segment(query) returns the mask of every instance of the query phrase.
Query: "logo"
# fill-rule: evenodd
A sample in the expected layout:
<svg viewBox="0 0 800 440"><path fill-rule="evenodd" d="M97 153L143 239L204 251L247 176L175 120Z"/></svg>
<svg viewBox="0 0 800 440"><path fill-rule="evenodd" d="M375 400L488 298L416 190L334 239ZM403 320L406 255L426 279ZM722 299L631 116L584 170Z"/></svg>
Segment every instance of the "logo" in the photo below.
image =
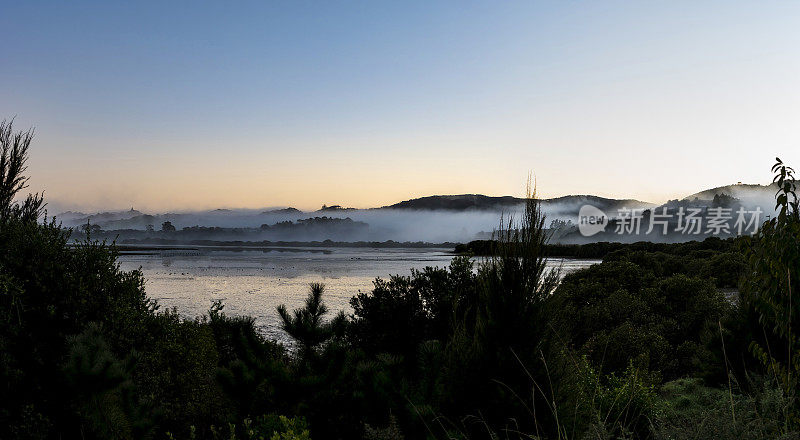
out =
<svg viewBox="0 0 800 440"><path fill-rule="evenodd" d="M578 227L581 234L587 237L592 236L604 230L608 224L609 220L605 213L596 207L591 205L584 205L579 209L578 223Z"/></svg>
<svg viewBox="0 0 800 440"><path fill-rule="evenodd" d="M735 210L731 208L700 206L664 206L653 208L618 208L615 217L609 217L600 209L591 205L583 205L578 212L578 229L583 236L589 237L604 231L610 223L614 228L614 233L621 235L637 236L641 235L648 236L659 234L666 236L698 235L727 237L732 236L740 236L747 233L756 234L759 228L764 211L759 207L749 210L742 206Z"/></svg>

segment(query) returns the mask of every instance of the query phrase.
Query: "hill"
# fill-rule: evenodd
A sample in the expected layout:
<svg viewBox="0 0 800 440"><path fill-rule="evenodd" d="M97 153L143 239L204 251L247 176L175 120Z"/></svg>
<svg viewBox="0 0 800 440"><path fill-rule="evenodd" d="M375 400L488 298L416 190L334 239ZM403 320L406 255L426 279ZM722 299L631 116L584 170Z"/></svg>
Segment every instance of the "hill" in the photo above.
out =
<svg viewBox="0 0 800 440"><path fill-rule="evenodd" d="M288 207L286 208L282 208L263 211L261 214L298 214L302 213L302 211L296 208L292 207Z"/></svg>
<svg viewBox="0 0 800 440"><path fill-rule="evenodd" d="M419 210L439 210L462 211L469 210L492 211L500 211L515 208L523 204L525 199L511 196L500 196L496 197L477 194L464 194L462 195L437 195L408 200L391 205L384 206L378 209ZM650 203L631 199L612 199L589 195L571 195L542 200L542 204L546 207L556 207L577 206L585 204L591 204L602 209L615 209L619 207L649 207L654 205Z"/></svg>
<svg viewBox="0 0 800 440"><path fill-rule="evenodd" d="M696 198L703 200L711 200L716 195L726 194L738 198L753 196L762 197L764 196L773 197L778 188L775 184L765 185L736 183L738 184L725 185L701 191L687 196L682 200L692 200Z"/></svg>

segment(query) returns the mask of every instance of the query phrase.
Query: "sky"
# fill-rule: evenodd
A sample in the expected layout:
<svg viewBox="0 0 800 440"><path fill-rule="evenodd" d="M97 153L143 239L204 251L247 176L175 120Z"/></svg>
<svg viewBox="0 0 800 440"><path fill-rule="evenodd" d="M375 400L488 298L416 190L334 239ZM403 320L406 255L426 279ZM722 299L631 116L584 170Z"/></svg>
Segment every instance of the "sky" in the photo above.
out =
<svg viewBox="0 0 800 440"><path fill-rule="evenodd" d="M528 174L534 176L540 197L583 194L661 202L732 182L766 183L776 155L800 168L800 2L674 1L556 1L550 2L400 1L116 2L15 2L0 0L0 30L4 42L0 65L0 119L14 118L17 129L36 128L29 161L30 191L43 191L52 211L136 208L152 212L287 206L309 209L335 204L363 208L434 194L523 195Z"/></svg>

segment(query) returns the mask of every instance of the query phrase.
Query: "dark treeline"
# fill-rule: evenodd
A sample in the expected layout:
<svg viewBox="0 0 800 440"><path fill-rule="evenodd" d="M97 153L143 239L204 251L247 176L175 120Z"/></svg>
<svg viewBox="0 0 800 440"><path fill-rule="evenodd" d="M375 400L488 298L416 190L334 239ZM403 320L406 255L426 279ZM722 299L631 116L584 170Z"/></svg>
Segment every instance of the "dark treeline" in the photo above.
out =
<svg viewBox="0 0 800 440"><path fill-rule="evenodd" d="M176 245L205 246L241 248L252 247L339 247L366 248L440 248L444 249L453 248L457 244L449 242L438 243L420 242L400 242L392 240L380 241L358 241L350 242L329 240L311 241L271 241L267 240L253 241L233 240L229 241L207 240L181 240L162 238L151 238L147 239L125 239L117 242L123 245L143 246L148 245Z"/></svg>
<svg viewBox="0 0 800 440"><path fill-rule="evenodd" d="M147 299L141 271L120 272L114 246L89 240L70 247L70 232L43 218L43 201L36 195L16 204L14 196L25 186L24 163L30 135L14 136L9 124L0 127L0 380L3 398L0 407L0 438L231 439L557 439L798 438L797 378L800 373L800 346L795 334L800 307L800 220L792 185L783 186L792 170L777 164L779 215L767 222L756 236L731 243L719 241L720 249L668 246L654 250L631 245L604 254L603 262L562 278L545 267L546 241L543 215L532 193L520 222L499 228L494 253L476 267L467 256L456 256L448 268L431 268L375 281L373 289L352 297L352 314L330 315L324 303L324 286L312 283L305 306L295 311L278 308L284 329L293 341L291 350L258 334L252 318L225 315L223 304L214 304L206 315L189 321ZM717 286L737 285L737 297L729 299ZM716 257L720 268L697 269Z"/></svg>
<svg viewBox="0 0 800 440"><path fill-rule="evenodd" d="M544 256L551 257L593 259L601 259L612 253L619 251L638 251L666 253L676 255L685 255L697 251L709 251L728 252L735 249L734 238L723 239L715 237L710 237L700 241L694 241L672 244L643 241L632 243L610 242L598 242L582 244L569 244L549 243L544 246ZM459 254L469 254L477 256L487 256L494 255L497 251L498 242L491 240L476 240L465 244L457 244L454 251Z"/></svg>
<svg viewBox="0 0 800 440"><path fill-rule="evenodd" d="M350 218L333 218L324 216L292 221L281 221L272 225L263 224L259 227L188 226L179 229L169 221L165 221L159 226L147 224L145 229L104 229L99 225L88 222L73 231L74 238L78 239L90 237L151 242L161 240L184 241L201 240L212 241L250 240L311 241L321 237L338 237L359 239L366 235L369 225L360 221L354 221Z"/></svg>

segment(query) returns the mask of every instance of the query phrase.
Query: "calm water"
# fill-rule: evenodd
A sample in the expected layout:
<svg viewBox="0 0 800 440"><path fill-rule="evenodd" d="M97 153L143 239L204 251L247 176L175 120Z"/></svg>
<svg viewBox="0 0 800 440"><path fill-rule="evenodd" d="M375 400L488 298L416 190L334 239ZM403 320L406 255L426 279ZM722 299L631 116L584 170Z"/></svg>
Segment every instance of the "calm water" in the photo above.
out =
<svg viewBox="0 0 800 440"><path fill-rule="evenodd" d="M214 300L223 300L228 315L249 315L254 317L258 326L266 335L278 339L283 339L275 309L280 304L286 304L289 309L301 306L307 294L309 282L323 282L326 286L325 301L331 311L350 311L349 299L360 291L370 290L375 277L387 278L391 274L409 275L411 268L421 269L427 266L447 266L453 257L449 249L363 249L335 248L322 250L316 248L266 251L254 250L246 251L157 252L147 255L122 255L119 260L123 269L129 270L141 267L146 279L146 291L150 297L158 300L162 307L176 308L181 315L191 317L204 315ZM561 264L565 273L599 262L595 260L557 260L550 262L553 266Z"/></svg>

